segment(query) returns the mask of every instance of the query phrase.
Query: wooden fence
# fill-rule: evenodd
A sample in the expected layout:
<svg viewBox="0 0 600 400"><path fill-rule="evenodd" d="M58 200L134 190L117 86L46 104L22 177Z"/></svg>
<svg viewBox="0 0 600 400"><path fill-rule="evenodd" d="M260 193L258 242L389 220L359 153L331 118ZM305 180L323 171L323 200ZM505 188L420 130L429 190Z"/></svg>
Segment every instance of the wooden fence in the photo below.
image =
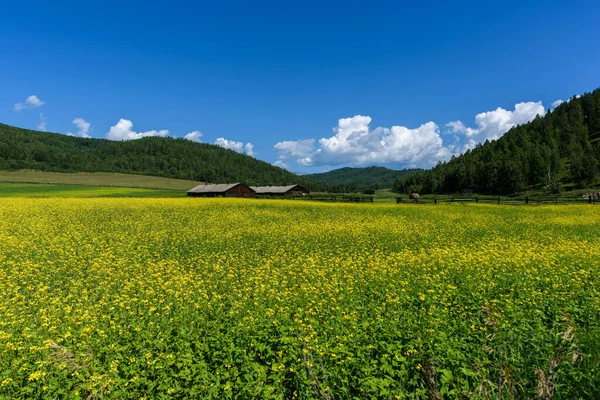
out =
<svg viewBox="0 0 600 400"><path fill-rule="evenodd" d="M519 205L552 204L556 205L573 204L600 204L600 198L591 196L585 198L581 197L565 197L555 196L533 197L528 196L518 197L488 196L468 197L470 198L459 197L429 198L409 199L400 196L396 198L396 203L436 204L441 203L485 203L490 204Z"/></svg>
<svg viewBox="0 0 600 400"><path fill-rule="evenodd" d="M570 204L600 204L600 198L592 196L586 198L578 197L544 196L526 196L518 197L496 196L486 196L464 197L455 196L424 198L422 197L416 201L407 197L399 196L395 198L396 203L413 204L474 203L496 204L509 205L515 205ZM364 195L321 194L297 196L277 196L257 195L256 198L267 199L273 199L302 200L326 202L374 203L374 196Z"/></svg>
<svg viewBox="0 0 600 400"><path fill-rule="evenodd" d="M276 199L283 200L281 199L294 200L308 200L312 201L333 202L344 202L367 203L373 203L373 196L353 195L329 194L317 194L313 195L312 194L308 195L303 195L299 196L293 195L280 196L264 195L256 195L255 198L266 199Z"/></svg>
<svg viewBox="0 0 600 400"><path fill-rule="evenodd" d="M336 202L352 202L363 203L367 202L369 203L373 203L373 196L347 195L321 194L323 195L316 195L294 196L286 196L295 200L311 200L315 201Z"/></svg>

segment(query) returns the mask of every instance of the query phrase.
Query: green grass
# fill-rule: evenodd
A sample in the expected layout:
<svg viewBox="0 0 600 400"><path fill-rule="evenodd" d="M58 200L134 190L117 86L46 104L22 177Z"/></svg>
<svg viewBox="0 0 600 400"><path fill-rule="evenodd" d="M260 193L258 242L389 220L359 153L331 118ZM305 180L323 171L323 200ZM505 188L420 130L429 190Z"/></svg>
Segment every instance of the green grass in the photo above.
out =
<svg viewBox="0 0 600 400"><path fill-rule="evenodd" d="M177 179L130 174L112 173L62 173L23 170L19 171L0 171L0 197L77 198L110 197L178 197L185 196L187 190L199 184L199 182Z"/></svg>
<svg viewBox="0 0 600 400"><path fill-rule="evenodd" d="M106 173L102 172L90 173L83 172L73 173L45 172L39 171L21 170L19 171L0 171L0 182L39 183L45 183L67 185L100 186L159 189L165 189L186 191L201 183L195 181L142 175L115 173Z"/></svg>
<svg viewBox="0 0 600 400"><path fill-rule="evenodd" d="M0 198L34 197L35 198L84 198L107 197L179 197L187 195L184 191L168 189L154 189L138 188L116 187L87 186L31 183L20 183L0 182Z"/></svg>
<svg viewBox="0 0 600 400"><path fill-rule="evenodd" d="M395 203L395 199L399 196L403 197L407 197L407 195L402 195L394 192L389 189L385 189L383 190L379 190L375 191L374 200L374 202L379 203Z"/></svg>

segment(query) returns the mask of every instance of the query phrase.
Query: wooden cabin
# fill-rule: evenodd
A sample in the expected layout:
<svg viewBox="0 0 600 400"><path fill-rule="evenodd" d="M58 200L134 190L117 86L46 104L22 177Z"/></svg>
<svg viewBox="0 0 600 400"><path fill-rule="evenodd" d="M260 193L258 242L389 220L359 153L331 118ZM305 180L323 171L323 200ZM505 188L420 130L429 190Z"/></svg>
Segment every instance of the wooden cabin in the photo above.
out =
<svg viewBox="0 0 600 400"><path fill-rule="evenodd" d="M254 197L255 191L249 187L241 183L234 183L232 184L201 184L187 191L187 196L200 197L215 197L219 196L228 197Z"/></svg>
<svg viewBox="0 0 600 400"><path fill-rule="evenodd" d="M299 185L290 185L288 186L259 186L251 187L252 191L253 189L257 195L274 196L301 196L311 194L308 190Z"/></svg>

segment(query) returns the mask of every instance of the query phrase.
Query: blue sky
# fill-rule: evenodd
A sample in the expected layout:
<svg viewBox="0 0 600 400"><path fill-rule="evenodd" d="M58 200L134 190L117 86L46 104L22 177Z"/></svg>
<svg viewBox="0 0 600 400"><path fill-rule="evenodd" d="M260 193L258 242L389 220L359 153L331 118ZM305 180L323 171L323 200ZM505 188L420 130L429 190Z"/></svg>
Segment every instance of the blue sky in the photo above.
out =
<svg viewBox="0 0 600 400"><path fill-rule="evenodd" d="M344 166L384 165L395 168L411 166L428 167L485 140L498 137L511 127L544 113L556 101L600 87L600 2L594 1L567 2L534 0L493 2L356 2L352 1L170 2L103 1L91 6L79 1L15 2L3 4L0 19L0 122L33 129L118 140L153 135L183 137L231 147L297 172L316 172Z"/></svg>

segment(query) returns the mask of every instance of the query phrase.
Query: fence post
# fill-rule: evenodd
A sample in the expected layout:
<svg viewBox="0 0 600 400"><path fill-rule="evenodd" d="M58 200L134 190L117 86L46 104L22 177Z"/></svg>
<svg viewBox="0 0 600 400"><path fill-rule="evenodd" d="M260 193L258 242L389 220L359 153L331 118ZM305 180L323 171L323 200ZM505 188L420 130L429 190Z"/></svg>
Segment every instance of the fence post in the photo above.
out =
<svg viewBox="0 0 600 400"><path fill-rule="evenodd" d="M478 203L478 197L475 197L475 202Z"/></svg>
<svg viewBox="0 0 600 400"><path fill-rule="evenodd" d="M500 203L500 196L498 196L497 201L498 206Z"/></svg>
<svg viewBox="0 0 600 400"><path fill-rule="evenodd" d="M556 196L555 199L555 205L559 204L558 203L558 196Z"/></svg>
<svg viewBox="0 0 600 400"><path fill-rule="evenodd" d="M434 204L437 204L437 198L434 198Z"/></svg>
<svg viewBox="0 0 600 400"><path fill-rule="evenodd" d="M452 196L451 201L453 204L455 200L454 196Z"/></svg>
<svg viewBox="0 0 600 400"><path fill-rule="evenodd" d="M526 196L525 201L526 204L529 204L529 198L530 197Z"/></svg>

